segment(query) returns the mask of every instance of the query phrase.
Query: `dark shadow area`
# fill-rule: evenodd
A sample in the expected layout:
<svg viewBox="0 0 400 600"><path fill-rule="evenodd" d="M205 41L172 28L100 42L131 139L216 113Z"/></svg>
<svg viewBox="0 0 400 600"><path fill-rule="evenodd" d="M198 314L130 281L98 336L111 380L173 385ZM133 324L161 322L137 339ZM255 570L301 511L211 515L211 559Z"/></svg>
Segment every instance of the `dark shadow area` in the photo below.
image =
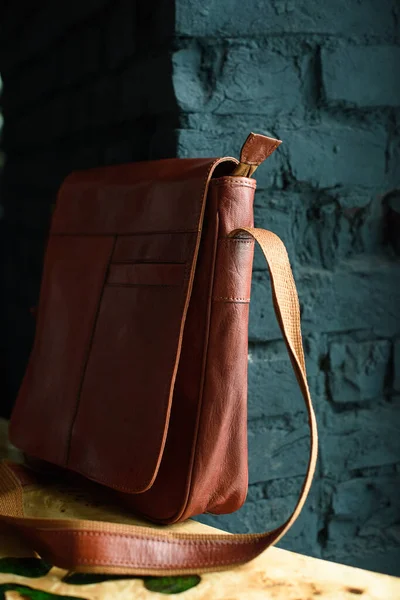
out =
<svg viewBox="0 0 400 600"><path fill-rule="evenodd" d="M83 0L64 7L51 3L5 2L0 10L0 71L4 83L1 102L4 119L1 147L7 158L1 178L1 202L4 217L0 220L1 249L0 380L0 415L9 416L26 366L33 340L35 324L30 309L37 304L43 259L52 210L60 183L70 171L105 165L173 156L176 148L174 134L177 118L177 110L172 87L170 52L174 21L174 4L161 2L149 3L137 1L97 2Z"/></svg>

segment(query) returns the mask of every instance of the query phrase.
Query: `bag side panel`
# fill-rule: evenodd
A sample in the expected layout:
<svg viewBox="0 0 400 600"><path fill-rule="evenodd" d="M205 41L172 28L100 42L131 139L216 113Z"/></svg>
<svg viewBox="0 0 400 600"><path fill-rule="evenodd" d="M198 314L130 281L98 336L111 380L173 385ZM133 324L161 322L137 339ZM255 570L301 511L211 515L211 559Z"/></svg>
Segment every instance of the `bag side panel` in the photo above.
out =
<svg viewBox="0 0 400 600"><path fill-rule="evenodd" d="M204 225L192 296L187 317L166 445L158 475L151 489L142 494L121 499L135 510L153 521L164 523L178 522L203 512L226 513L236 510L243 504L247 493L248 477L247 446L247 378L249 305L254 244L253 239L228 239L229 232L241 225L252 226L255 181L247 178L221 177L210 182Z"/></svg>
<svg viewBox="0 0 400 600"><path fill-rule="evenodd" d="M224 177L211 183L210 192L211 202L217 206L219 218L218 244L211 302L212 309L206 359L203 398L199 407L198 427L189 499L181 520L203 512L228 513L237 510L245 501L248 483L247 426L247 375L248 353L248 324L254 242L249 239L232 239L227 237L230 232L243 224L253 226L253 205L256 182L252 179L233 177Z"/></svg>

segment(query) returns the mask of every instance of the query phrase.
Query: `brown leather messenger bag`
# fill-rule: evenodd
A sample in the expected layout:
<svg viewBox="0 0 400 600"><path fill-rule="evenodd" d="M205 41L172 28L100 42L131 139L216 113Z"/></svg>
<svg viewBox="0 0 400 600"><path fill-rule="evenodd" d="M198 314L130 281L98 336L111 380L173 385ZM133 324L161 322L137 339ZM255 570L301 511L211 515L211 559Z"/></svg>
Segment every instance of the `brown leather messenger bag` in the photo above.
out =
<svg viewBox="0 0 400 600"><path fill-rule="evenodd" d="M29 469L5 461L0 467L0 519L20 532L39 555L56 566L78 571L152 575L198 573L228 568L251 560L282 537L298 517L310 488L317 458L317 429L307 381L301 334L298 298L285 246L274 233L253 227L254 171L282 142L262 135L250 134L241 151L240 162L230 157L215 159L169 159L107 167L72 173L61 186L51 225L44 266L34 344L10 424L10 440L37 464L49 464L109 489L114 501L156 524L172 524L205 512L220 514L236 511L245 501L248 483L247 446L247 377L249 308L254 241L259 244L268 264L274 309L307 410L311 434L309 462L298 502L287 521L272 531L258 534L234 535L185 534L163 529L87 520L35 518L24 515L23 490L29 478Z"/></svg>

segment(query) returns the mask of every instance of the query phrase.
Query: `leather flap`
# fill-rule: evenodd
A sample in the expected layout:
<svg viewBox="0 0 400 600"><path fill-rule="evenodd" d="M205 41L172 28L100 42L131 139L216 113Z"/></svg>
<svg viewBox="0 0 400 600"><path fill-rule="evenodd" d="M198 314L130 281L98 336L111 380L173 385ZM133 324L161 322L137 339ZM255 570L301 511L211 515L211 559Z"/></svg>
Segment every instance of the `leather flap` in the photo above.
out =
<svg viewBox="0 0 400 600"><path fill-rule="evenodd" d="M208 183L217 165L225 160L236 164L235 159L168 159L159 161L100 168L71 174L62 185L54 214L44 269L35 343L14 413L11 431L13 442L29 454L70 469L114 489L129 493L145 492L154 482L161 460L167 434L174 385L179 359L183 330L191 292L200 240Z"/></svg>

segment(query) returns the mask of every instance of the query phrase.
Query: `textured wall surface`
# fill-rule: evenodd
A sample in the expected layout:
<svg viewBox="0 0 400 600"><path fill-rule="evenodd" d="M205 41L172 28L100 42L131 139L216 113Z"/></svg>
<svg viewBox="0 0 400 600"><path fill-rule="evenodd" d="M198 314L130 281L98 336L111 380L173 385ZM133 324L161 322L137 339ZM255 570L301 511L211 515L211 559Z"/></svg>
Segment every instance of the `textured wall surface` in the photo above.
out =
<svg viewBox="0 0 400 600"><path fill-rule="evenodd" d="M400 184L399 159L400 52L396 2L335 1L327 3L260 0L251 10L243 10L240 0L189 2L178 1L177 18L178 46L173 58L175 95L183 113L178 148L181 156L236 153L249 130L262 131L281 138L285 143L259 171L255 216L257 225L272 229L286 241L294 268L300 295L311 388L318 415L321 441L318 475L304 513L280 545L287 548L364 567L400 573L400 396L394 373L400 369L397 337L400 333L400 266L385 230L385 194ZM202 520L242 532L258 531L284 520L301 484L307 445L306 419L271 307L265 266L260 255L256 256L250 326L249 397L250 492L247 503L238 513L218 519L206 515Z"/></svg>
<svg viewBox="0 0 400 600"><path fill-rule="evenodd" d="M285 143L259 171L255 215L257 224L275 231L285 240L292 262L301 300L308 370L320 428L320 458L317 477L304 512L280 546L329 559L400 575L400 308L399 225L400 147L399 9L395 0L335 0L323 3L312 0L255 0L244 10L242 0L175 0L175 15L159 6L134 10L132 1L72 3L63 14L61 5L22 3L19 11L9 2L0 54L0 68L4 81L3 110L5 121L3 145L8 157L2 188L3 218L5 307L2 312L7 372L0 383L11 404L33 336L28 307L36 303L45 235L55 192L63 176L72 169L152 157L236 155L250 129L280 137ZM265 266L257 253L254 270L249 357L249 421L250 485L248 501L236 514L215 518L209 515L201 519L239 532L258 531L282 521L295 501L305 469L308 434L305 415L272 309Z"/></svg>

